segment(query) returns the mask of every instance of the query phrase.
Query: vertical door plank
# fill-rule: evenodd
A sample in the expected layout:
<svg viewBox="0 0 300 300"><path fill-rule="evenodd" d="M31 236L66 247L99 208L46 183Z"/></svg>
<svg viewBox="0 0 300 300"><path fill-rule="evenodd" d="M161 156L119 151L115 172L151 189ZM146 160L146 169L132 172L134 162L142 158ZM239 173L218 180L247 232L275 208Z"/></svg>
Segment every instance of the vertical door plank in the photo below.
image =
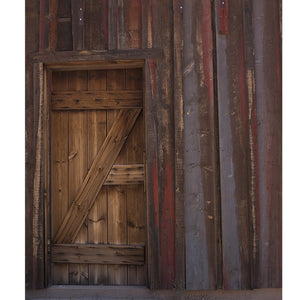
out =
<svg viewBox="0 0 300 300"><path fill-rule="evenodd" d="M107 196L106 187L103 187L98 196L88 216L88 243L96 244L107 243ZM88 168L90 168L106 136L106 110L95 111L88 111ZM89 284L102 285L107 283L107 265L93 264L89 264ZM88 91L101 90L106 90L106 71L88 71Z"/></svg>
<svg viewBox="0 0 300 300"><path fill-rule="evenodd" d="M107 187L108 194L108 244L126 244L127 240L126 213L126 187L119 185L121 186L111 186ZM127 265L118 266L120 265L108 265L108 284L117 285L127 285ZM111 70L107 72L107 90L119 90L125 88L125 74L124 70ZM107 112L107 130L110 129L115 119L117 111L115 110L111 110ZM126 143L125 143L115 163L126 163L127 159Z"/></svg>
<svg viewBox="0 0 300 300"><path fill-rule="evenodd" d="M68 167L68 112L52 112L51 115L51 190L51 200L52 236L54 236L69 208L68 197L68 175L69 177ZM68 284L68 264L58 263L53 263L52 268L52 284ZM54 72L52 78L52 91L60 91L68 89L68 76L66 72Z"/></svg>
<svg viewBox="0 0 300 300"><path fill-rule="evenodd" d="M69 206L73 202L87 172L87 112L82 111L75 112L69 112L69 152L68 156L69 162ZM88 284L88 264L69 264L69 274L70 284ZM87 90L87 71L74 71L69 73L69 90ZM87 224L85 222L79 232L75 241L75 243L87 243Z"/></svg>
<svg viewBox="0 0 300 300"><path fill-rule="evenodd" d="M127 240L128 244L140 244L145 245L145 212L144 189L144 185L138 184L140 185L127 185L127 226L128 238ZM135 124L132 131L129 136L127 142L127 164L136 163L144 163L144 143L143 114L140 115ZM128 265L128 285L146 285L145 276L145 266L132 266ZM126 71L126 89L131 89L142 90L143 86L142 75L142 69L131 69Z"/></svg>

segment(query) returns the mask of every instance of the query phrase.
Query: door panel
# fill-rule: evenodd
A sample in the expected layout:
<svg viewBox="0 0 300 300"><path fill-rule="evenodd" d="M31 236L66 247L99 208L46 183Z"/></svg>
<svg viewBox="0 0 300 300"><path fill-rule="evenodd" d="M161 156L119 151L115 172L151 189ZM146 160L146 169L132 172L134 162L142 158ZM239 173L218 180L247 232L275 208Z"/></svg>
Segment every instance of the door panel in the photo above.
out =
<svg viewBox="0 0 300 300"><path fill-rule="evenodd" d="M133 91L134 95L142 95L142 69L133 69L129 70L117 70L52 72L52 102L54 109L51 113L51 216L52 232L51 237L53 253L52 258L52 284L74 284L145 285L145 264L144 260L145 232L145 207L143 178L144 174L144 144L143 113L133 109L93 109L93 104L103 100L93 99L93 95L105 95L106 91L120 91L117 97L124 94L128 98L128 90ZM79 193L86 193L87 176L94 170L102 168L95 161L107 141L108 134L115 123L122 124L120 128L127 127L129 134L122 139L123 146L114 162L109 166L107 180L93 199L91 208L87 208L85 219L72 243L66 243L64 239L60 239L64 245L56 244L56 233L63 232L63 227L70 213L76 212L74 206L79 198L86 199ZM79 95L84 101L90 101L87 109L72 109L73 102L75 106L80 101L75 97ZM55 104L64 101L64 95L72 105L67 109ZM125 103L131 99L116 99L116 103ZM124 111L121 119L124 124L120 123L120 111ZM140 102L139 106L142 107L143 100L141 96ZM127 121L135 125L128 125L126 118L133 121ZM83 95L89 95L89 99L85 100ZM118 245L122 245L121 251ZM118 258L121 252L123 256ZM98 186L94 184L93 189Z"/></svg>

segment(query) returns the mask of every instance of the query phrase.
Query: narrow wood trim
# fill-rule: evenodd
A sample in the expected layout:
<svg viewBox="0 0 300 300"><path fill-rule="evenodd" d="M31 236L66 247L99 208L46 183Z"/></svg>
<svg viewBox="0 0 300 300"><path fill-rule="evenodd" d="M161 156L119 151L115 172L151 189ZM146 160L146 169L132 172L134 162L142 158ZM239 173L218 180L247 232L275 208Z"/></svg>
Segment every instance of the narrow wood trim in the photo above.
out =
<svg viewBox="0 0 300 300"><path fill-rule="evenodd" d="M44 161L43 136L44 132L43 125L44 91L44 68L42 63L34 63L34 76L33 80L34 88L34 102L38 110L38 114L35 126L36 126L36 140L35 165L33 193L33 208L32 206L33 214L32 224L33 244L33 287L38 288L44 287L44 262L45 260L43 238L44 240L44 213L43 209L44 175Z"/></svg>
<svg viewBox="0 0 300 300"><path fill-rule="evenodd" d="M94 109L109 109L132 108L143 108L143 101L142 103L143 96L143 91L77 91L71 91L69 92L53 92L51 104L52 104L52 110L71 110Z"/></svg>
<svg viewBox="0 0 300 300"><path fill-rule="evenodd" d="M128 60L129 62L133 60L139 60L149 58L163 58L163 52L161 48L150 48L146 49L142 49L120 50L110 50L106 51L100 50L69 51L52 52L48 52L32 53L31 58L35 61L40 61L48 64L53 63L57 63L64 64L68 62L88 62L105 61L106 67L107 68L114 63L108 60L114 60L118 61L123 60Z"/></svg>
<svg viewBox="0 0 300 300"><path fill-rule="evenodd" d="M118 115L102 146L99 151L74 201L54 238L54 243L69 243L73 242L94 202L96 197L101 189L106 178L111 169L112 165L116 159L128 136L141 110L137 109L138 110L121 110Z"/></svg>
<svg viewBox="0 0 300 300"><path fill-rule="evenodd" d="M116 245L97 245L75 244L57 244L52 246L52 262L59 263L86 263L109 264L120 264L139 265L143 265L145 262L145 255L144 246L136 245L138 246Z"/></svg>

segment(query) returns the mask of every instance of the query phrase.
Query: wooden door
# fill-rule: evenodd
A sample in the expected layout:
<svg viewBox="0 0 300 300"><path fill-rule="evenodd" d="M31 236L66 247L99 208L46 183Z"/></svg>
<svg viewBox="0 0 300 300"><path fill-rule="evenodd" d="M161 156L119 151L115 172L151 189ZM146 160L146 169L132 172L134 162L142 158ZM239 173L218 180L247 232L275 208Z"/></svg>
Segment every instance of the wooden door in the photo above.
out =
<svg viewBox="0 0 300 300"><path fill-rule="evenodd" d="M120 69L116 70L64 71L52 72L51 107L51 217L51 272L52 284L117 285L145 285L145 235L144 166L143 91L143 82L142 69Z"/></svg>

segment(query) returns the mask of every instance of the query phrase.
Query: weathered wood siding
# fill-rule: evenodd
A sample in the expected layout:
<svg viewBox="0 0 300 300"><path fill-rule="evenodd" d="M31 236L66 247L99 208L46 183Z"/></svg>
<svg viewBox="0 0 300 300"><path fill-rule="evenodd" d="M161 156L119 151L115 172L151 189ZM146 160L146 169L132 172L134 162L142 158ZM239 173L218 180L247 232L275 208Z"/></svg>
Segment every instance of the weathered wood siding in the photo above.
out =
<svg viewBox="0 0 300 300"><path fill-rule="evenodd" d="M150 262L147 277L149 288L214 289L244 289L281 286L281 71L280 0L269 1L265 0L188 0L26 0L26 288L42 288L48 280L44 270L44 234L43 203L48 196L41 182L47 164L43 164L42 141L43 107L39 106L41 97L39 75L42 69L39 61L61 63L65 61L88 60L144 59L145 124L147 212L147 240L146 259Z"/></svg>

